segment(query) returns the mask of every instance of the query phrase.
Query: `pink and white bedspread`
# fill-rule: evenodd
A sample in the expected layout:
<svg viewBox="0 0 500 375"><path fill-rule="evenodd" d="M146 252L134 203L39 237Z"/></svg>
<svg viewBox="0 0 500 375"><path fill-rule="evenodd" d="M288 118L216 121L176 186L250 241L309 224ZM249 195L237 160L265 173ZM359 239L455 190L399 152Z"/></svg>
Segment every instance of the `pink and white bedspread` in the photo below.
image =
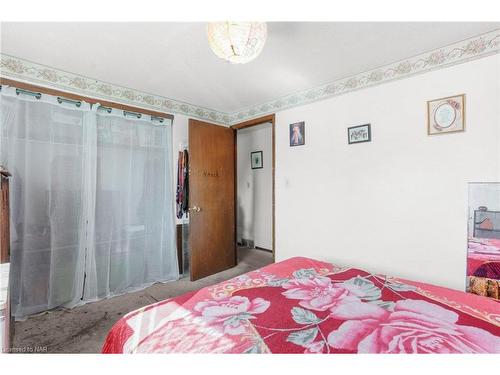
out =
<svg viewBox="0 0 500 375"><path fill-rule="evenodd" d="M468 243L467 275L468 276L486 277L492 279L500 280L500 239L469 238Z"/></svg>
<svg viewBox="0 0 500 375"><path fill-rule="evenodd" d="M128 314L115 324L107 336L102 352L107 353L500 353L500 304L486 298L431 285L373 274L358 269L337 267L331 264L300 257L295 257L194 292L150 305Z"/></svg>

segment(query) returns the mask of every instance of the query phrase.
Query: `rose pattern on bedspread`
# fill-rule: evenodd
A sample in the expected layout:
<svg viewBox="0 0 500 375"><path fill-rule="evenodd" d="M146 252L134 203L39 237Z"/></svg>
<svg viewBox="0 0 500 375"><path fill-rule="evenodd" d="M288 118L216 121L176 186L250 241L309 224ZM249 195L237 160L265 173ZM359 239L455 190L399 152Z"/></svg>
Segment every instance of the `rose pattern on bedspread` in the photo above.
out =
<svg viewBox="0 0 500 375"><path fill-rule="evenodd" d="M330 278L322 276L315 276L310 278L293 279L283 284L283 288L287 289L283 294L286 298L299 300L299 305L307 309L320 311L324 311L338 304L355 301L359 300L358 295L362 294L362 290L357 286L353 285L349 288L344 283L332 283Z"/></svg>
<svg viewBox="0 0 500 375"><path fill-rule="evenodd" d="M234 296L228 298L207 300L197 303L194 309L199 312L206 318L206 321L215 324L221 323L224 327L224 333L231 335L243 334L245 329L242 323L250 319L255 319L254 314L264 313L270 305L270 301L266 301L261 298L256 298L250 301L247 297Z"/></svg>
<svg viewBox="0 0 500 375"><path fill-rule="evenodd" d="M408 299L396 302L392 313L377 306L364 303L349 303L332 309L332 316L339 319L347 319L338 329L329 333L328 342L332 347L351 350L355 350L359 353L495 353L500 352L500 338L480 328L456 324L458 314L435 304L420 300L412 300Z"/></svg>
<svg viewBox="0 0 500 375"><path fill-rule="evenodd" d="M149 352L294 353L500 353L500 325L493 320L482 319L483 315L479 310L473 315L460 308L461 303L444 304L445 299L433 299L430 293L423 290L425 283L418 286L355 269L341 268L306 259L313 267L294 269L270 266L200 291L177 307L171 307L176 298L158 303L155 319L162 324L151 324L151 318L132 316L127 325L133 328L123 347L129 352ZM483 316L489 316L495 312L485 311ZM108 341L114 339L111 331Z"/></svg>

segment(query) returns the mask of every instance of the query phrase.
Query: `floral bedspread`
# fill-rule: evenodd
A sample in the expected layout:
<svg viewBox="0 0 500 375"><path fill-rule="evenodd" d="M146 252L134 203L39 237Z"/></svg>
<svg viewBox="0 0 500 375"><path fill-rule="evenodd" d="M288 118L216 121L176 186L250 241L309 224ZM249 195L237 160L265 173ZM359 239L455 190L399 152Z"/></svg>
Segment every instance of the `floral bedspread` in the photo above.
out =
<svg viewBox="0 0 500 375"><path fill-rule="evenodd" d="M496 239L470 238L468 242L467 276L473 276L486 277L492 279L500 280L500 240Z"/></svg>
<svg viewBox="0 0 500 375"><path fill-rule="evenodd" d="M148 306L127 314L110 330L103 347L103 353L500 353L500 303L482 297L435 286L368 273L358 269L337 267L331 264L297 256L210 287Z"/></svg>

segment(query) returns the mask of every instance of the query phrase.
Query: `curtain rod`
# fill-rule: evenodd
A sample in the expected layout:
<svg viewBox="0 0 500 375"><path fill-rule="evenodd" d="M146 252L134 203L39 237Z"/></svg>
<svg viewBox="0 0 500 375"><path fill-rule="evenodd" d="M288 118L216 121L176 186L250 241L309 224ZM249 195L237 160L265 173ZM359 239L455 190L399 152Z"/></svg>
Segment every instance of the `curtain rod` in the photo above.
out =
<svg viewBox="0 0 500 375"><path fill-rule="evenodd" d="M21 94L35 97L37 99L41 99L42 93L34 91L17 88L16 89L16 95L21 95ZM73 104L77 106L77 107L81 107L82 101L74 100L59 96L58 95L57 100L59 104L66 103ZM0 89L1 91L2 87L0 84Z"/></svg>
<svg viewBox="0 0 500 375"><path fill-rule="evenodd" d="M32 96L37 99L41 99L42 93L34 91L16 88L16 95L22 94ZM57 100L59 104L65 103L72 104L76 105L76 107L80 107L82 105L82 101L65 98L61 96L57 96ZM142 117L142 113L130 111L123 110L124 116L128 116L126 115L137 117L138 119ZM162 123L166 120L163 117L150 115L152 121L158 121ZM112 107L108 107L99 105L98 110L104 110L111 114L112 111ZM2 88L2 85L0 85L0 92ZM91 106L96 104L89 103Z"/></svg>
<svg viewBox="0 0 500 375"><path fill-rule="evenodd" d="M57 97L57 100L59 104L66 103L70 104L74 104L76 107L80 107L82 104L82 102L81 101L73 100L61 97Z"/></svg>
<svg viewBox="0 0 500 375"><path fill-rule="evenodd" d="M126 115L137 117L138 119L142 117L142 114L135 112L130 111L126 111L124 110L123 112L124 116L128 116Z"/></svg>
<svg viewBox="0 0 500 375"><path fill-rule="evenodd" d="M21 95L21 94L35 97L37 99L41 99L42 93L33 91L16 88L16 95ZM80 107L82 103L81 101L80 101L69 99L62 97L57 97L57 100L59 104L65 103L72 104L76 105L76 107Z"/></svg>
<svg viewBox="0 0 500 375"><path fill-rule="evenodd" d="M22 94L35 97L36 99L40 99L42 94L40 93L30 91L21 89L16 89L16 95L18 95Z"/></svg>
<svg viewBox="0 0 500 375"><path fill-rule="evenodd" d="M99 104L103 106L127 111L140 113L144 115L148 115L160 119L160 118L174 120L174 115L169 113L147 109L148 108L138 107L121 103L86 96L79 94L62 91L55 89L18 81L6 78L0 75L0 91L3 86L17 88L38 93L51 95L53 96L85 102L91 104Z"/></svg>
<svg viewBox="0 0 500 375"><path fill-rule="evenodd" d="M110 107L108 107L100 105L99 106L97 109L100 110L104 110L109 113L113 112L112 111L112 108Z"/></svg>
<svg viewBox="0 0 500 375"><path fill-rule="evenodd" d="M16 95L24 94L25 95L33 96L37 99L41 99L42 93L23 89L16 88ZM57 99L58 103L60 104L64 103L73 104L77 107L79 107L82 105L82 101L74 100L58 96Z"/></svg>

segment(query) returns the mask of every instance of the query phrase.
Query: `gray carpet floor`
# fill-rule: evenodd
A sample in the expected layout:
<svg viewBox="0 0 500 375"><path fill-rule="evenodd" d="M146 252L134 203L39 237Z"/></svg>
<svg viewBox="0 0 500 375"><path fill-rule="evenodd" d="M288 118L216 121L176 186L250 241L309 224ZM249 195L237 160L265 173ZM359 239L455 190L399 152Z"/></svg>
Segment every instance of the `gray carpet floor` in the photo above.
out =
<svg viewBox="0 0 500 375"><path fill-rule="evenodd" d="M84 305L70 310L66 309L55 309L48 312L31 317L24 321L15 323L14 336L12 346L18 348L25 348L29 351L34 350L38 352L59 353L99 353L107 333L111 328L124 314L147 305L221 282L272 263L272 253L260 250L242 248L238 250L238 265L233 268L205 278L192 282L186 277L174 282L153 285L143 290Z"/></svg>

